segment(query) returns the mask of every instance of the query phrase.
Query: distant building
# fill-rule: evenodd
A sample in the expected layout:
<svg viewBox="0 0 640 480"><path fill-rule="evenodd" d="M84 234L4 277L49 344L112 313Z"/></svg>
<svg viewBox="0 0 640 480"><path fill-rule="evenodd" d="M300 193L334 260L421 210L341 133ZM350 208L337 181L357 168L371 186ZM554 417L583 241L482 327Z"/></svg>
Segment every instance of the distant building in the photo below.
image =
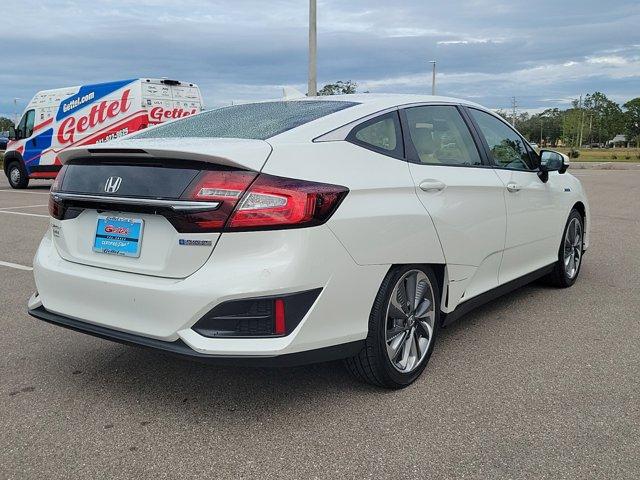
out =
<svg viewBox="0 0 640 480"><path fill-rule="evenodd" d="M623 134L617 134L613 139L608 141L607 144L608 147L621 147L625 148L628 147L628 142L625 135Z"/></svg>

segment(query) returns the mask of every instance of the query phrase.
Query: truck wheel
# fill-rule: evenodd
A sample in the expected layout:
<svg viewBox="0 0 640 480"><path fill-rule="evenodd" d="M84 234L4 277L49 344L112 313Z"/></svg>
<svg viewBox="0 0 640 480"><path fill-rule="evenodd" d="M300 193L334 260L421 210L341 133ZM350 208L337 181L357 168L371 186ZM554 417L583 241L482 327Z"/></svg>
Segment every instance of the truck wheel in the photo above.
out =
<svg viewBox="0 0 640 480"><path fill-rule="evenodd" d="M18 161L13 161L15 162L10 163L7 169L7 176L10 184L12 188L17 189L24 189L28 187L29 181L28 175L24 169Z"/></svg>

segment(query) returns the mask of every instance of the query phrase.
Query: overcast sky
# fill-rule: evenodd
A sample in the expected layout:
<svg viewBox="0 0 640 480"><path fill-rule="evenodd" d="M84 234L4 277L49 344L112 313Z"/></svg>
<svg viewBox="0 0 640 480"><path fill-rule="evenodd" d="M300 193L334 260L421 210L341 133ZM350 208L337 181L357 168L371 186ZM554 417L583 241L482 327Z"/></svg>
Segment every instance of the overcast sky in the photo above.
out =
<svg viewBox="0 0 640 480"><path fill-rule="evenodd" d="M318 0L319 85L337 80L355 80L360 91L430 93L430 59L438 60L438 93L471 99L492 108L507 108L514 95L522 108L534 109L565 105L580 94L600 90L619 103L640 95L640 0L561 0L529 1L507 0L435 1L417 0ZM279 97L285 84L306 91L308 0L226 1L93 0L89 1L25 0L5 5L0 38L0 116L13 114L13 97L19 97L19 111L37 90L135 77L169 77L200 84L208 108L243 100Z"/></svg>

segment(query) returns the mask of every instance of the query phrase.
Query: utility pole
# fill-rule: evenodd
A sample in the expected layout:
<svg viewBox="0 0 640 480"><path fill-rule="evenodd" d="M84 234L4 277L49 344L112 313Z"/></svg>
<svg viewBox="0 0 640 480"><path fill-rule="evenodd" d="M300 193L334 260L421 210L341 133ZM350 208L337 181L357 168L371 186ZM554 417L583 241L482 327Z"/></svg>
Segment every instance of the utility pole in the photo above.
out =
<svg viewBox="0 0 640 480"><path fill-rule="evenodd" d="M580 119L580 140L578 143L578 148L582 147L582 131L584 128L584 108L582 108L582 95L580 95L580 110L581 114Z"/></svg>
<svg viewBox="0 0 640 480"><path fill-rule="evenodd" d="M584 109L582 107L582 95L580 95L579 106L579 108L581 112L580 129L578 135L578 143L577 147L579 148L582 146L583 136L584 113Z"/></svg>
<svg viewBox="0 0 640 480"><path fill-rule="evenodd" d="M17 125L18 121L18 120L17 101L22 99L16 97L15 99L14 97L14 125Z"/></svg>
<svg viewBox="0 0 640 480"><path fill-rule="evenodd" d="M309 0L309 54L308 77L308 96L312 97L317 95L317 4L316 0Z"/></svg>
<svg viewBox="0 0 640 480"><path fill-rule="evenodd" d="M515 129L516 117L516 109L517 107L516 96L512 97L512 125Z"/></svg>
<svg viewBox="0 0 640 480"><path fill-rule="evenodd" d="M428 62L432 64L432 88L431 95L435 96L436 88L436 62L437 61L433 60L432 61Z"/></svg>
<svg viewBox="0 0 640 480"><path fill-rule="evenodd" d="M542 148L543 138L543 118L540 114L540 140L539 147Z"/></svg>

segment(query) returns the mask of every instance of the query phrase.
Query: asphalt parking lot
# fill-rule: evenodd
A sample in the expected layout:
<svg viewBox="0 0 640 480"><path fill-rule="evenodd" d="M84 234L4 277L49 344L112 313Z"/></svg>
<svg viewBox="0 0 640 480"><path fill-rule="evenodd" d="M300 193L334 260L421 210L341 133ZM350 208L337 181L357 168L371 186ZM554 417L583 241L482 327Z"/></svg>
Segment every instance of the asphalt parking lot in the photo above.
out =
<svg viewBox="0 0 640 480"><path fill-rule="evenodd" d="M220 368L197 364L79 334L32 319L26 313L26 302L35 287L29 267L40 239L47 227L47 182L20 192L10 190L4 177L0 180L0 433L0 478L399 478L639 478L640 465L640 170L616 171L582 170L574 172L585 183L592 209L592 242L576 286L565 291L534 284L490 303L443 331L425 375L414 385L402 391L383 391L354 382L337 363L287 369Z"/></svg>

